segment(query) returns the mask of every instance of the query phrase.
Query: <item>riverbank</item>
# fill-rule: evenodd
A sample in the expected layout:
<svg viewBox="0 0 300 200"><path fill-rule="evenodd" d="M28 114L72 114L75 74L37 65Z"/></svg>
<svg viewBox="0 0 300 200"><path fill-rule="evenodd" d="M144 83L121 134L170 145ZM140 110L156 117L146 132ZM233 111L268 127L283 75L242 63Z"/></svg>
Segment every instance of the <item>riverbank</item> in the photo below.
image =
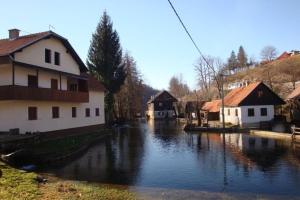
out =
<svg viewBox="0 0 300 200"><path fill-rule="evenodd" d="M49 176L46 178L49 179L46 183L38 183L37 178L38 175L35 173L30 173L20 170L13 168L1 162L0 163L0 170L2 173L0 180L0 199L23 199L32 200L63 199L91 199L124 200L131 200L135 199L135 195L127 190L126 188L111 188L103 186L98 186L81 182L60 180Z"/></svg>

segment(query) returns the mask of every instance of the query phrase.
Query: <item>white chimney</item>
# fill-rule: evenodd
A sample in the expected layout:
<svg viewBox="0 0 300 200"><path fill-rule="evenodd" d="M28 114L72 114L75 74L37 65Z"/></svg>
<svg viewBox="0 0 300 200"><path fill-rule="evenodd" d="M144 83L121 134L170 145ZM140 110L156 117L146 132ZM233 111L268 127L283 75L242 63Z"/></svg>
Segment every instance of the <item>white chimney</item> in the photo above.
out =
<svg viewBox="0 0 300 200"><path fill-rule="evenodd" d="M20 30L18 29L10 29L9 32L9 39L11 40L15 39L19 37Z"/></svg>

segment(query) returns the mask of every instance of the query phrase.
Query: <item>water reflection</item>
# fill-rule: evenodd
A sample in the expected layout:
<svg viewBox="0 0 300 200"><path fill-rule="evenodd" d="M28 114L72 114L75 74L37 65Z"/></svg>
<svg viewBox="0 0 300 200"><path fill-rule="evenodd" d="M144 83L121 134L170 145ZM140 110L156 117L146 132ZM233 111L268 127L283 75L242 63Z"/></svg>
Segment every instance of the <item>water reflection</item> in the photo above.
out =
<svg viewBox="0 0 300 200"><path fill-rule="evenodd" d="M146 123L136 123L133 128L121 129L111 137L99 143L83 155L71 162L63 166L45 169L45 171L51 172L62 178L88 181L102 183L109 183L139 186L201 190L208 191L229 192L258 193L288 195L300 195L299 189L300 185L300 145L292 145L284 141L269 139L242 134L185 133L176 121L150 121Z"/></svg>
<svg viewBox="0 0 300 200"><path fill-rule="evenodd" d="M131 185L134 184L137 177L144 153L144 135L140 133L138 128L134 128L130 129L123 129L118 131L112 136L105 139L96 145L92 147L82 156L64 166L61 166L46 170L54 173L58 176L67 179L71 179L94 182L112 183L119 184L127 184Z"/></svg>

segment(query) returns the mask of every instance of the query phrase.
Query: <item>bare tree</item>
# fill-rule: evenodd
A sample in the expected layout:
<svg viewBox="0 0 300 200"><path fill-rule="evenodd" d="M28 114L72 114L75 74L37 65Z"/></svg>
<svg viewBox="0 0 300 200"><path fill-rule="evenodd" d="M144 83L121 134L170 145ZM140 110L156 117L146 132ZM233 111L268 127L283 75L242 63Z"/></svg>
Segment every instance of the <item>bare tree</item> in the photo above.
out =
<svg viewBox="0 0 300 200"><path fill-rule="evenodd" d="M199 58L198 62L195 66L195 70L197 73L198 83L202 92L206 95L206 99L209 100L212 98L212 92L214 87L218 89L219 97L221 97L222 83L221 76L223 72L224 68L224 64L222 62L219 58L209 56Z"/></svg>
<svg viewBox="0 0 300 200"><path fill-rule="evenodd" d="M178 75L180 76L173 76L170 80L169 85L169 89L170 93L174 95L177 98L179 98L189 94L190 92L190 90L188 86L183 80L182 74Z"/></svg>
<svg viewBox="0 0 300 200"><path fill-rule="evenodd" d="M262 49L261 53L261 57L263 61L271 61L275 59L277 55L277 51L275 47L273 46L266 46Z"/></svg>

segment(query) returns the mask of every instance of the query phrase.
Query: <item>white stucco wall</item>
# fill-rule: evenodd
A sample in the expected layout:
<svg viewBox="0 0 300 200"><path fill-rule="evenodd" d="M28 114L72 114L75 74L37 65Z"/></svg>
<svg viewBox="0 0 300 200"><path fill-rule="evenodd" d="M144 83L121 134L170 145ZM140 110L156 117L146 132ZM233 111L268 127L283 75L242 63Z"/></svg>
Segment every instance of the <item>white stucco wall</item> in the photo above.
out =
<svg viewBox="0 0 300 200"><path fill-rule="evenodd" d="M0 86L11 85L12 85L12 69L10 64L3 64L1 65L0 66Z"/></svg>
<svg viewBox="0 0 300 200"><path fill-rule="evenodd" d="M242 125L253 124L266 121L271 121L274 117L274 106L272 105L261 105L259 106L251 106L231 107L225 107L224 109L225 117L225 121L226 123L230 123L236 125ZM249 115L248 117L248 109L250 108L254 108L254 116L250 117ZM260 109L262 108L266 108L267 110L267 116L261 116L261 112ZM222 110L220 110L220 121L222 121ZM235 109L239 110L238 111L238 116L235 115ZM230 115L228 115L228 110L230 110Z"/></svg>
<svg viewBox="0 0 300 200"><path fill-rule="evenodd" d="M35 69L26 68L16 65L15 68L15 85L24 86L28 86L28 75L37 75L37 73ZM57 79L58 81L58 88L60 88L59 74L45 71L39 70L38 75L38 84L40 88L51 88L51 79ZM67 77L63 75L62 76L61 82L62 86L62 90L67 90ZM8 84L11 85L11 84L12 83Z"/></svg>
<svg viewBox="0 0 300 200"><path fill-rule="evenodd" d="M35 65L42 67L53 69L78 75L80 75L80 72L79 67L75 60L73 58L70 53L67 53L67 49L65 47L59 40L52 38L48 39L42 40L34 44L23 49L21 52L15 53L15 60L17 61ZM51 51L51 63L46 63L45 60L45 48L50 49ZM54 65L54 53L55 51L60 53L60 66Z"/></svg>
<svg viewBox="0 0 300 200"><path fill-rule="evenodd" d="M259 123L257 122L269 121L273 119L274 117L274 106L272 105L262 105L260 106L243 106L241 107L242 117L242 123L244 124ZM248 117L248 108L254 108L254 114L256 114L252 117ZM261 108L267 108L267 116L261 116L260 109Z"/></svg>
<svg viewBox="0 0 300 200"><path fill-rule="evenodd" d="M101 124L105 124L104 109L104 93L100 92L90 91L89 95L90 101L89 103L76 103L54 102L25 101L0 101L0 131L7 131L13 128L19 128L21 133L38 131L41 132L59 130ZM28 106L38 107L38 120L28 120ZM60 109L60 116L57 120L52 118L52 107L57 105ZM72 107L77 107L77 118L72 118ZM85 109L90 107L90 117L85 117ZM99 108L100 112L100 116L98 117L95 116L95 108Z"/></svg>
<svg viewBox="0 0 300 200"><path fill-rule="evenodd" d="M226 123L230 123L235 125L239 125L241 122L241 108L239 107L224 107L225 121ZM220 109L220 120L222 123L222 109ZM236 113L236 109L238 112L238 116L236 116L235 111ZM230 115L228 115L228 110L230 110Z"/></svg>

